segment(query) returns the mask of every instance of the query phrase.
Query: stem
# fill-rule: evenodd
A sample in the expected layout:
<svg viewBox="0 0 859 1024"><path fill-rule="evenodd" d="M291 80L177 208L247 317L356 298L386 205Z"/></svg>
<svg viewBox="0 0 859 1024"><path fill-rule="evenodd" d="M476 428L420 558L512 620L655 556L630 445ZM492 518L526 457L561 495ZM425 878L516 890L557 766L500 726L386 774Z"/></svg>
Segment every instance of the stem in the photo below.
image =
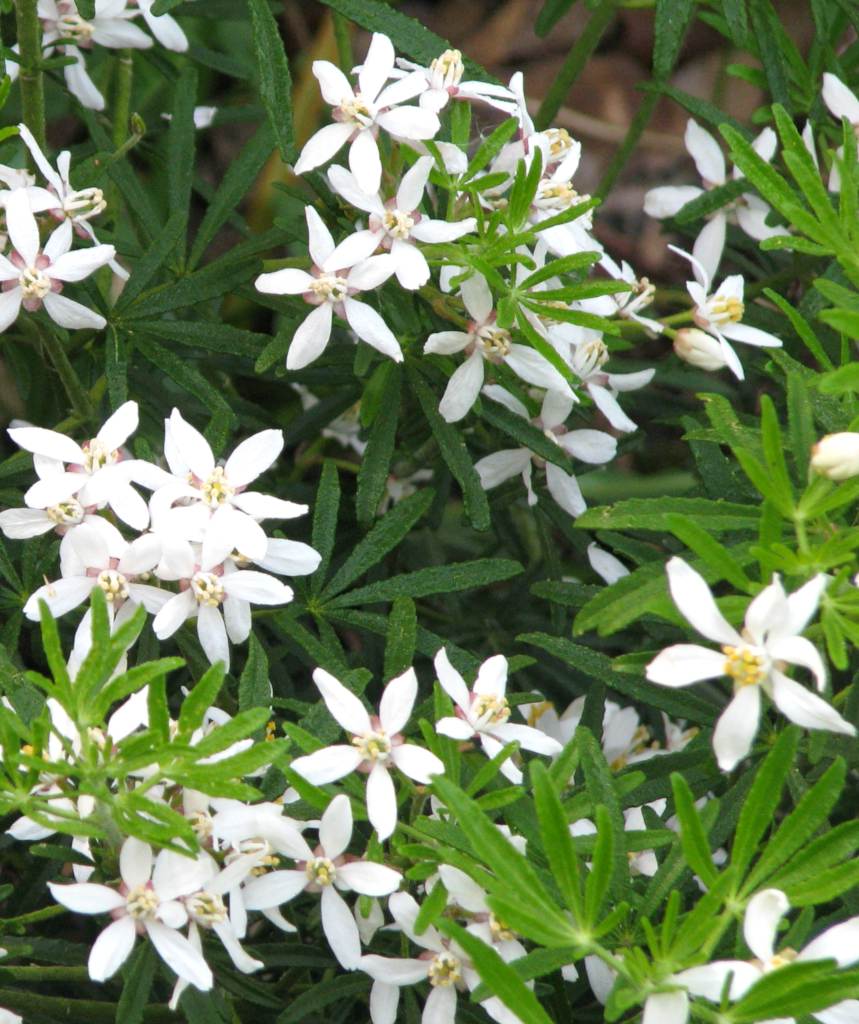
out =
<svg viewBox="0 0 859 1024"><path fill-rule="evenodd" d="M92 407L89 397L78 376L71 364L61 343L51 330L38 324L38 333L50 360L61 380L68 397L77 416L83 421L89 420L92 415Z"/></svg>
<svg viewBox="0 0 859 1024"><path fill-rule="evenodd" d="M118 59L118 71L115 98L115 104L113 124L113 143L116 148L120 148L127 139L129 122L133 72L133 61L132 50L124 49L119 52Z"/></svg>
<svg viewBox="0 0 859 1024"><path fill-rule="evenodd" d="M37 0L15 0L16 19L20 60L20 70L19 77L21 93L23 120L42 149L46 148L45 133L45 114L43 73L41 69L42 49L42 33L37 11Z"/></svg>
<svg viewBox="0 0 859 1024"><path fill-rule="evenodd" d="M49 1015L58 1019L97 1022L113 1024L116 1018L116 1003L103 1001L70 999L66 997L52 997L33 992L5 988L0 991L0 1005L22 1012L29 1020L30 1014ZM176 1015L165 1006L152 1005L143 1007L143 1022L156 1022L166 1024L177 1021Z"/></svg>
<svg viewBox="0 0 859 1024"><path fill-rule="evenodd" d="M582 33L570 51L559 73L540 106L535 118L535 123L538 129L546 129L560 109L572 85L597 47L602 36L615 17L617 5L616 0L603 0L602 4L595 10Z"/></svg>
<svg viewBox="0 0 859 1024"><path fill-rule="evenodd" d="M17 929L29 924L53 918L68 912L66 908L60 905L52 905L36 911L8 919L0 919L0 927L7 932L10 928Z"/></svg>

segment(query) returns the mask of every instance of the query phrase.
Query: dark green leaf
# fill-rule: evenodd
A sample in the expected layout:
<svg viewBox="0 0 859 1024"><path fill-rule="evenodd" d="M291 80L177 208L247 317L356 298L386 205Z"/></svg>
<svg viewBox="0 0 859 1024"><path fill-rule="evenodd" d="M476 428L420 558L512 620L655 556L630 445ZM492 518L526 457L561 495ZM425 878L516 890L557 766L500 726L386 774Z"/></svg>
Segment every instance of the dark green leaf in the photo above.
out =
<svg viewBox="0 0 859 1024"><path fill-rule="evenodd" d="M260 95L283 161L289 164L295 156L292 109L292 84L289 66L277 23L266 0L248 0L251 16L254 55L256 60L259 80Z"/></svg>

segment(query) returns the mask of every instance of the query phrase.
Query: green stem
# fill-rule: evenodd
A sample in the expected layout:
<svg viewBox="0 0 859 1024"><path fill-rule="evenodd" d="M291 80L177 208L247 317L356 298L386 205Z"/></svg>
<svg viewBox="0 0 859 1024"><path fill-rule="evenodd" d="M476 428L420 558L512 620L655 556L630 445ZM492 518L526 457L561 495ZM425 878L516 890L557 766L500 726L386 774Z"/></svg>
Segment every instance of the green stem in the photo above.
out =
<svg viewBox="0 0 859 1024"><path fill-rule="evenodd" d="M78 376L71 364L61 343L51 329L38 325L38 331L40 339L54 368L59 376L76 415L83 421L87 421L91 418L93 411L89 397Z"/></svg>
<svg viewBox="0 0 859 1024"><path fill-rule="evenodd" d="M339 12L333 12L333 30L338 53L338 61L341 69L349 73L355 64L351 40L350 22Z"/></svg>
<svg viewBox="0 0 859 1024"><path fill-rule="evenodd" d="M570 51L558 75L545 97L535 117L536 127L541 130L548 127L562 105L571 87L595 50L604 33L614 19L617 8L617 0L603 0L602 4L595 10L582 33Z"/></svg>
<svg viewBox="0 0 859 1024"><path fill-rule="evenodd" d="M27 992L17 989L5 988L0 991L0 1005L22 1013L29 1020L31 1014L37 1015L41 1018L47 1015L58 1019L112 1023L116 1020L116 1003L104 1001L70 999L66 997L53 997L34 992ZM155 1024L169 1024L176 1021L176 1016L167 1006L153 1006L143 1007L143 1021Z"/></svg>
<svg viewBox="0 0 859 1024"><path fill-rule="evenodd" d="M133 72L133 61L132 50L124 49L118 53L118 66L112 136L114 145L118 150L126 140L128 135Z"/></svg>
<svg viewBox="0 0 859 1024"><path fill-rule="evenodd" d="M60 905L52 905L20 916L7 919L0 919L0 926L5 931L12 929L17 929L27 925L56 917L68 912L66 908Z"/></svg>
<svg viewBox="0 0 859 1024"><path fill-rule="evenodd" d="M43 73L41 69L42 49L42 32L37 10L37 0L15 0L15 6L20 62L20 80L23 120L42 149L46 148L45 133L45 114Z"/></svg>
<svg viewBox="0 0 859 1024"><path fill-rule="evenodd" d="M4 973L13 976L15 980L32 982L39 981L79 981L88 978L87 966L19 966L9 965L3 967Z"/></svg>

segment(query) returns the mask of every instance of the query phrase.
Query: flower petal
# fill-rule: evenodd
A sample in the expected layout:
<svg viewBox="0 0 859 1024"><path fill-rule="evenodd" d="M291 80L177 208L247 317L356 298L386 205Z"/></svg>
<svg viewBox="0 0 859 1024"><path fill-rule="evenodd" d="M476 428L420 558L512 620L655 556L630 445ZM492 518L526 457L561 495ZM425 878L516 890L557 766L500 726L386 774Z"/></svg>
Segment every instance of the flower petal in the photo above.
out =
<svg viewBox="0 0 859 1024"><path fill-rule="evenodd" d="M807 728L829 731L851 736L857 735L855 727L844 719L831 705L779 671L774 669L772 673L772 699L776 706L790 721Z"/></svg>
<svg viewBox="0 0 859 1024"><path fill-rule="evenodd" d="M320 356L330 340L333 312L331 303L325 302L315 308L305 319L295 332L287 354L286 365L287 370L301 370Z"/></svg>
<svg viewBox="0 0 859 1024"><path fill-rule="evenodd" d="M38 225L31 209L28 193L26 189L15 189L5 197L4 207L5 211L7 232L13 247L28 267L33 265L39 252L40 242Z"/></svg>
<svg viewBox="0 0 859 1024"><path fill-rule="evenodd" d="M758 729L760 714L760 688L754 684L739 689L717 722L713 736L713 745L719 766L724 771L731 771L749 752Z"/></svg>
<svg viewBox="0 0 859 1024"><path fill-rule="evenodd" d="M745 911L743 930L744 938L748 947L760 961L767 963L774 955L776 937L780 920L790 908L790 903L783 892L773 887L756 893L750 900Z"/></svg>
<svg viewBox="0 0 859 1024"><path fill-rule="evenodd" d="M684 990L664 993L656 993L648 996L645 1002L642 1018L642 1024L685 1024L688 1019L688 995Z"/></svg>
<svg viewBox="0 0 859 1024"><path fill-rule="evenodd" d="M346 688L339 680L322 668L317 668L313 674L313 680L319 690L332 717L348 732L354 735L362 735L373 730L369 715L358 697Z"/></svg>
<svg viewBox="0 0 859 1024"><path fill-rule="evenodd" d="M341 855L346 849L351 839L353 824L351 807L348 797L344 794L336 795L322 815L319 831L319 839L326 856L333 860Z"/></svg>
<svg viewBox="0 0 859 1024"><path fill-rule="evenodd" d="M323 930L330 947L336 959L347 970L353 970L358 967L361 957L360 935L354 918L346 903L333 886L329 886L323 889L321 900L321 918Z"/></svg>
<svg viewBox="0 0 859 1024"><path fill-rule="evenodd" d="M218 608L205 605L199 605L197 615L197 631L200 644L210 663L222 662L225 668L229 669L230 656L228 639L224 622L221 613Z"/></svg>
<svg viewBox="0 0 859 1024"><path fill-rule="evenodd" d="M251 880L244 886L243 893L245 906L249 910L262 910L276 907L293 899L307 887L308 879L305 870L278 870Z"/></svg>
<svg viewBox="0 0 859 1024"><path fill-rule="evenodd" d="M103 914L124 907L126 903L125 897L115 890L103 885L91 883L58 884L49 882L48 887L53 898L59 903L75 913L88 914Z"/></svg>
<svg viewBox="0 0 859 1024"><path fill-rule="evenodd" d="M664 650L646 667L646 679L664 686L679 687L725 675L725 654L698 645L678 644Z"/></svg>
<svg viewBox="0 0 859 1024"><path fill-rule="evenodd" d="M348 157L349 167L361 189L371 195L378 193L380 187L382 170L381 160L377 143L372 131L368 129L363 129L358 132L351 144Z"/></svg>
<svg viewBox="0 0 859 1024"><path fill-rule="evenodd" d="M157 921L147 920L145 926L148 935L160 956L170 968L181 978L201 991L209 991L213 984L212 972L202 955L186 938L177 931Z"/></svg>
<svg viewBox="0 0 859 1024"><path fill-rule="evenodd" d="M411 744L403 744L394 747L391 753L391 759L397 768L413 780L425 785L431 783L431 775L444 774L444 763L435 755L421 747Z"/></svg>
<svg viewBox="0 0 859 1024"><path fill-rule="evenodd" d="M443 689L459 708L466 712L469 708L471 702L469 692L464 680L460 674L453 666L450 661L445 648L441 648L434 657L434 666L438 680Z"/></svg>
<svg viewBox="0 0 859 1024"><path fill-rule="evenodd" d="M390 735L400 732L405 726L411 714L417 694L418 687L417 678L413 669L410 668L390 681L383 692L380 704L380 720L383 730Z"/></svg>
<svg viewBox="0 0 859 1024"><path fill-rule="evenodd" d="M125 915L106 927L98 936L90 952L88 963L88 971L91 979L100 982L105 981L112 977L129 956L136 940L136 930L134 921L129 915Z"/></svg>
<svg viewBox="0 0 859 1024"><path fill-rule="evenodd" d="M214 456L210 446L201 433L184 419L178 409L173 408L169 422L169 428L171 439L183 461L200 480L206 480L213 470L215 465Z"/></svg>
<svg viewBox="0 0 859 1024"><path fill-rule="evenodd" d="M697 631L707 638L723 644L737 644L742 642L740 636L724 618L718 608L707 584L701 575L679 557L673 557L667 564L666 568L671 594L678 609Z"/></svg>
<svg viewBox="0 0 859 1024"><path fill-rule="evenodd" d="M337 881L343 880L349 888L362 894L377 897L389 895L398 888L402 880L402 875L398 871L379 863L358 860L349 862L337 868Z"/></svg>
<svg viewBox="0 0 859 1024"><path fill-rule="evenodd" d="M103 329L106 325L106 320L102 315L77 302L51 291L43 299L44 308L48 314L58 325L72 330L81 329Z"/></svg>
<svg viewBox="0 0 859 1024"><path fill-rule="evenodd" d="M325 126L312 135L303 148L294 168L294 173L300 175L316 168L325 163L337 153L351 136L354 129L353 124L342 122L336 122ZM314 257L317 267L321 264Z"/></svg>
<svg viewBox="0 0 859 1024"><path fill-rule="evenodd" d="M443 396L439 404L439 412L448 423L457 422L465 417L477 399L484 380L484 360L479 350L475 350L463 364L457 368L449 380Z"/></svg>
<svg viewBox="0 0 859 1024"><path fill-rule="evenodd" d="M344 777L356 769L362 760L362 755L355 747L342 744L322 748L310 754L297 758L291 762L290 768L309 782L318 786L325 785Z"/></svg>
<svg viewBox="0 0 859 1024"><path fill-rule="evenodd" d="M344 302L344 310L346 319L359 338L396 362L403 362L402 350L396 338L379 313L369 305L349 297Z"/></svg>
<svg viewBox="0 0 859 1024"><path fill-rule="evenodd" d="M395 54L393 45L389 37L381 33L375 32L372 37L365 59L358 78L360 92L365 99L371 102L375 100L394 68Z"/></svg>
<svg viewBox="0 0 859 1024"><path fill-rule="evenodd" d="M397 800L396 791L388 769L385 765L378 762L373 765L367 780L366 801L368 817L380 840L384 841L393 834L397 823ZM373 895L385 895L388 893L373 893Z"/></svg>
<svg viewBox="0 0 859 1024"><path fill-rule="evenodd" d="M225 463L224 470L226 476L233 487L243 487L263 473L274 463L282 451L284 443L283 431L274 429L259 431L238 445Z"/></svg>
<svg viewBox="0 0 859 1024"><path fill-rule="evenodd" d="M725 161L720 146L715 138L692 119L688 120L684 140L687 149L695 162L698 171L706 186L725 184Z"/></svg>

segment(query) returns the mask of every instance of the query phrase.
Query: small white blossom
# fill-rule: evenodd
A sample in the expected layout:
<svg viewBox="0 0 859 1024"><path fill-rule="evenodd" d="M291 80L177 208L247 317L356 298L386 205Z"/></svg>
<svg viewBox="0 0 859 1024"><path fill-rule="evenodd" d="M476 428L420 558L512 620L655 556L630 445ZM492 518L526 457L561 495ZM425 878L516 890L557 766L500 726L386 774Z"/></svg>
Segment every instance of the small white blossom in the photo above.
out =
<svg viewBox="0 0 859 1024"><path fill-rule="evenodd" d="M403 72L393 71L392 77L405 77L405 72L420 73L427 82L427 89L420 94L420 106L435 113L440 112L451 100L480 101L510 114L516 110L516 98L509 88L492 83L463 80L465 69L461 52L456 49L448 49L432 60L429 66L425 67L403 58L396 58L397 68Z"/></svg>
<svg viewBox="0 0 859 1024"><path fill-rule="evenodd" d="M312 677L330 713L352 737L351 744L326 747L292 762L291 768L313 784L322 785L335 781L357 770L367 773L367 807L369 820L382 840L393 834L397 821L397 796L390 773L393 766L414 780L425 785L430 783L432 775L444 773L444 765L434 754L418 746L404 742L401 733L411 714L417 694L417 679L412 668L388 682L382 695L378 715L369 715L360 700L333 676L318 667Z"/></svg>
<svg viewBox="0 0 859 1024"><path fill-rule="evenodd" d="M314 850L299 836L301 849L296 858L296 868L289 870L276 870L249 882L244 889L245 906L250 910L266 910L290 901L304 891L321 893L321 913L322 927L331 949L341 966L348 970L358 968L361 957L360 935L354 916L338 890L352 891L375 897L388 895L397 889L403 876L385 865L368 861L347 859L343 856L350 842L353 824L349 798L341 794L334 798L322 816L319 832L320 845Z"/></svg>
<svg viewBox="0 0 859 1024"><path fill-rule="evenodd" d="M812 447L810 464L815 473L835 481L843 481L859 474L859 433L849 431L826 435Z"/></svg>
<svg viewBox="0 0 859 1024"><path fill-rule="evenodd" d="M363 191L371 195L377 193L381 184L382 167L376 136L381 128L397 139L414 140L432 139L441 128L436 113L421 107L400 105L428 89L423 73L417 72L385 86L395 67L395 53L390 38L375 32L358 78L358 91L354 89L340 69L328 61L313 61L312 70L319 83L323 97L333 108L334 123L321 128L306 143L295 166L295 174L302 174L324 164L335 155L346 142L350 143L349 166Z"/></svg>
<svg viewBox="0 0 859 1024"><path fill-rule="evenodd" d="M667 563L669 587L677 608L702 635L722 645L719 652L694 644L678 644L664 650L646 667L648 680L674 688L726 675L733 681L734 695L717 723L712 741L719 765L725 771L731 771L749 752L759 725L762 690L788 719L803 727L830 731L852 736L857 731L829 704L783 673L782 663L801 665L811 672L820 691L825 685L826 673L822 658L812 643L800 635L816 611L827 577L821 573L794 593L786 596L778 577L752 600L746 611L744 630L740 633L724 619L703 577L677 556Z"/></svg>
<svg viewBox="0 0 859 1024"><path fill-rule="evenodd" d="M295 332L287 356L286 365L289 370L301 369L319 357L329 343L334 313L349 324L356 336L396 362L402 362L403 356L398 341L377 310L353 297L361 292L377 288L395 272L396 265L390 253L364 258L366 247L360 233L349 237L337 246L315 209L306 207L310 257L313 261L311 272L290 268L262 274L255 280L255 288L266 294L302 295L304 300L315 307Z"/></svg>
<svg viewBox="0 0 859 1024"><path fill-rule="evenodd" d="M506 696L507 659L500 655L489 658L480 666L473 690L469 690L463 678L450 663L446 652L443 647L436 655L434 662L439 683L455 704L456 717L444 717L435 724L438 733L460 741L466 741L477 737L486 755L491 758L495 757L506 744L515 741L524 749L551 756L560 752L562 747L556 740L531 727L509 723L510 709ZM520 783L524 774L508 757L501 765L501 771L511 782Z"/></svg>
<svg viewBox="0 0 859 1024"><path fill-rule="evenodd" d="M840 121L843 117L849 122L855 133L859 128L859 100L853 92L834 74L828 72L823 74L822 98L829 111ZM841 188L840 170L837 162L833 161L830 171L828 186L829 191L840 192ZM838 157L843 159L843 147L838 147L837 152ZM809 138L813 138L809 127Z"/></svg>

